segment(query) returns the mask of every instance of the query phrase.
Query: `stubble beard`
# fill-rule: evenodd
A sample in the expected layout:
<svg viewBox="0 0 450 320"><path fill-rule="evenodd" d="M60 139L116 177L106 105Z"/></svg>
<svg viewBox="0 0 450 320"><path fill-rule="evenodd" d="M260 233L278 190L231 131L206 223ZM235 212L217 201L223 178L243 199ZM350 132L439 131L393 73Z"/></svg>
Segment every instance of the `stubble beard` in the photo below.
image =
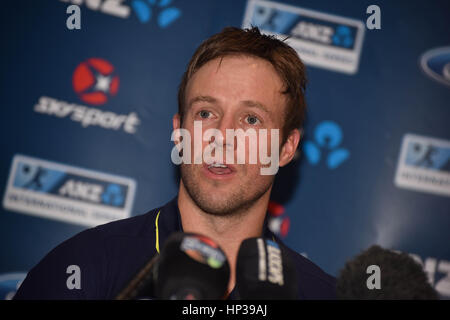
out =
<svg viewBox="0 0 450 320"><path fill-rule="evenodd" d="M198 166L198 170L194 169L194 165L188 165L182 164L180 168L181 178L186 191L195 204L204 212L215 216L226 217L237 216L245 213L250 208L270 190L274 179L262 179L261 183L255 183L254 180L248 180L249 183L242 183L242 179L236 179L240 182L231 191L229 190L219 195L210 193L207 187L201 185L201 179L207 179L202 177L199 171L200 166ZM219 185L221 181L212 182Z"/></svg>

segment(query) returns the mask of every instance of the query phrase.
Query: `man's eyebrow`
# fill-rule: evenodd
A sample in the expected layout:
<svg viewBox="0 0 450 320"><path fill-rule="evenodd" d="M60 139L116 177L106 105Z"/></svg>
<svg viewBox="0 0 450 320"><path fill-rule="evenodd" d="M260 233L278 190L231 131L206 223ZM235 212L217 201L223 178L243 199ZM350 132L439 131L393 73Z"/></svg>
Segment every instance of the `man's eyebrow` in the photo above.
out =
<svg viewBox="0 0 450 320"><path fill-rule="evenodd" d="M261 110L266 113L270 114L270 113L265 105L259 102L251 100L245 100L245 101L240 102L246 106L260 109Z"/></svg>
<svg viewBox="0 0 450 320"><path fill-rule="evenodd" d="M191 107L194 103L201 102L216 103L217 101L218 100L210 96L196 96L189 101L188 106L189 107Z"/></svg>
<svg viewBox="0 0 450 320"><path fill-rule="evenodd" d="M188 107L190 108L194 103L201 102L216 103L219 101L215 98L210 96L197 96L193 98L188 102ZM261 110L266 113L270 114L267 107L263 104L259 102L251 100L243 100L245 101L241 101L241 104L251 108L257 108Z"/></svg>

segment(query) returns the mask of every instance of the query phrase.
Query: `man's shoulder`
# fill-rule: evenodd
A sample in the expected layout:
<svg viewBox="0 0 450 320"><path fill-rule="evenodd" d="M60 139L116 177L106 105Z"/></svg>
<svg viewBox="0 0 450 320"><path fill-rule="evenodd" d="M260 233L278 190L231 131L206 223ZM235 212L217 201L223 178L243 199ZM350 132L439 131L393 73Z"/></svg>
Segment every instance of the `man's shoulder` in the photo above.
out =
<svg viewBox="0 0 450 320"><path fill-rule="evenodd" d="M15 298L22 299L107 299L115 293L138 267L144 263L146 258L151 257L155 251L155 230L153 226L158 209L153 209L147 213L116 221L85 230L64 241L50 251L28 274ZM68 290L66 282L69 276L67 272L69 266L75 266L81 271L81 290Z"/></svg>
<svg viewBox="0 0 450 320"><path fill-rule="evenodd" d="M336 278L330 275L324 271L318 266L310 260L284 244L282 245L287 251L297 270L297 277L299 288L299 294L301 299L336 299Z"/></svg>
<svg viewBox="0 0 450 320"><path fill-rule="evenodd" d="M159 209L155 208L146 213L114 221L84 230L64 241L51 251L66 251L78 248L88 248L90 252L95 252L96 247L102 247L102 249L110 243L115 242L114 238L117 238L119 242L125 239L153 237L155 233L154 222Z"/></svg>
<svg viewBox="0 0 450 320"><path fill-rule="evenodd" d="M155 220L161 208L156 208L151 210L146 213L115 221L104 224L91 229L92 232L97 232L102 238L115 237L144 237L149 236L154 234L155 230Z"/></svg>

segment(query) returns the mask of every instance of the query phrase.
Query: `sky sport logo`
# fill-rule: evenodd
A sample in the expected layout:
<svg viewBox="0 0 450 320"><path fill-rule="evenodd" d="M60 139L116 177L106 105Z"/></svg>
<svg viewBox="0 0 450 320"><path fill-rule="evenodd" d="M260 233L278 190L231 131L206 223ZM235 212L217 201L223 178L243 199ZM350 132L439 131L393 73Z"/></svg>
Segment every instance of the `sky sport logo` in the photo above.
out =
<svg viewBox="0 0 450 320"><path fill-rule="evenodd" d="M93 105L101 105L105 104L110 96L115 96L117 93L119 85L119 77L114 74L114 67L106 60L98 58L91 58L86 61L79 64L75 70L72 77L73 88L83 102Z"/></svg>
<svg viewBox="0 0 450 320"><path fill-rule="evenodd" d="M109 111L104 111L97 108L93 108L46 96L42 96L34 107L34 111L38 113L45 114L59 118L68 118L75 122L79 122L83 128L91 126L98 126L102 128L116 131L121 129L125 132L131 134L136 133L140 120L136 112L131 112L128 114L119 114ZM88 105L99 106L104 105L111 98L117 94L119 86L119 76L116 74L114 66L106 60L101 58L90 58L80 63L76 68L72 76L72 85L80 100Z"/></svg>
<svg viewBox="0 0 450 320"><path fill-rule="evenodd" d="M284 238L288 235L289 230L290 226L290 218L285 214L285 209L283 205L272 200L268 204L268 226L271 231L278 236Z"/></svg>

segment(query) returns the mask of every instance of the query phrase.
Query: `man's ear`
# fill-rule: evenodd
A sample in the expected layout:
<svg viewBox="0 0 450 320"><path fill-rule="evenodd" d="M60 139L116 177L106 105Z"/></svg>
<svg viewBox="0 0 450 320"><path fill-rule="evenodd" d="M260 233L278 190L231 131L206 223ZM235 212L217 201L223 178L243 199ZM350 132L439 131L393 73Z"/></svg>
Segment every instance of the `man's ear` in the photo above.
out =
<svg viewBox="0 0 450 320"><path fill-rule="evenodd" d="M181 126L181 119L179 114L177 112L173 117L172 121L173 125L173 130L179 129Z"/></svg>
<svg viewBox="0 0 450 320"><path fill-rule="evenodd" d="M301 132L299 129L295 129L290 132L288 137L282 147L280 153L279 162L279 166L282 167L288 164L293 158L297 149L301 136Z"/></svg>
<svg viewBox="0 0 450 320"><path fill-rule="evenodd" d="M181 151L181 146L180 142L181 142L179 134L180 134L179 130L181 126L181 118L179 114L177 112L173 117L172 121L173 127L173 129L172 138L179 152Z"/></svg>

